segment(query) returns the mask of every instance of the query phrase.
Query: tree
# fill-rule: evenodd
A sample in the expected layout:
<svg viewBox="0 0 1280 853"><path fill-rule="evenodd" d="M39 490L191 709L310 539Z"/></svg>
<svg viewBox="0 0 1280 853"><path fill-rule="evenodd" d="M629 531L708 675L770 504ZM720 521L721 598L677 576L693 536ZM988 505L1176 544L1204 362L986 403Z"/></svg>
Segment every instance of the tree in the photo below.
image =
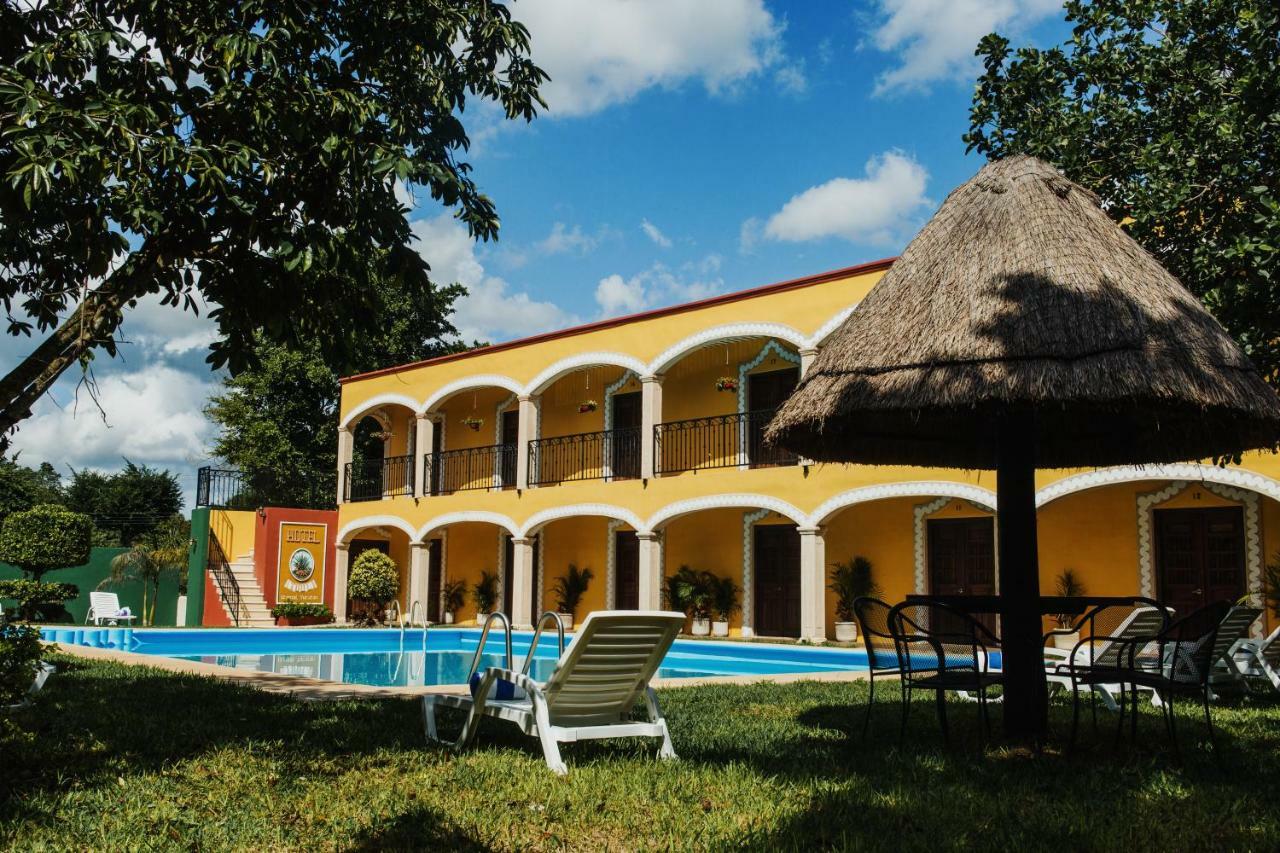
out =
<svg viewBox="0 0 1280 853"><path fill-rule="evenodd" d="M17 567L34 580L39 581L46 572L56 569L79 566L87 563L90 555L90 543L93 526L90 518L84 514L73 512L59 505L43 504L27 510L10 514L0 528L0 562L5 562Z"/></svg>
<svg viewBox="0 0 1280 853"><path fill-rule="evenodd" d="M993 33L982 40L977 49L985 64L972 104L967 146L994 159L1024 152L1046 159L1099 195L1107 211L1207 305L1269 378L1280 382L1280 115L1280 8L1271 0L1151 0L1139 4L1125 0L1069 0L1065 13L1074 26L1072 37L1059 47L1010 49L1008 39Z"/></svg>
<svg viewBox="0 0 1280 853"><path fill-rule="evenodd" d="M208 360L237 374L252 362L259 340L341 355L384 323L374 281L394 280L410 294L430 291L429 266L412 248L406 207L396 198L397 181L422 187L481 239L495 238L499 223L492 201L480 193L459 155L470 145L461 117L469 96L498 103L508 118L531 120L542 102L536 90L546 76L529 58L529 34L497 0L387 0L377 3L140 3L127 0L0 0L0 294L12 335L48 334L0 380L0 449L35 401L73 364L87 370L98 351L114 357L122 315L146 295L157 295L173 309L194 309L196 293L211 305L219 334Z"/></svg>
<svg viewBox="0 0 1280 853"><path fill-rule="evenodd" d="M63 490L57 471L46 461L36 470L19 464L15 459L0 459L0 525L10 513L29 509L37 504L60 503L63 499Z"/></svg>
<svg viewBox="0 0 1280 853"><path fill-rule="evenodd" d="M131 580L141 582L143 591L142 617L144 625L153 625L161 581L168 576L179 578L186 573L189 544L189 523L178 516L166 520L155 528L144 542L137 543L127 552L118 555L110 562L110 575L99 584L99 589Z"/></svg>
<svg viewBox="0 0 1280 853"><path fill-rule="evenodd" d="M176 474L167 470L154 469L144 464L140 466L126 459L123 470L109 474L88 470L75 471L66 493L66 503L71 509L91 516L99 533L98 543L105 545L114 534L115 544L130 546L142 540L161 522L181 512L183 505L182 493Z"/></svg>
<svg viewBox="0 0 1280 853"><path fill-rule="evenodd" d="M376 549L362 551L350 567L347 594L352 600L362 603L360 617L368 621L381 621L381 611L384 605L396 597L399 591L399 571L394 561L387 555Z"/></svg>

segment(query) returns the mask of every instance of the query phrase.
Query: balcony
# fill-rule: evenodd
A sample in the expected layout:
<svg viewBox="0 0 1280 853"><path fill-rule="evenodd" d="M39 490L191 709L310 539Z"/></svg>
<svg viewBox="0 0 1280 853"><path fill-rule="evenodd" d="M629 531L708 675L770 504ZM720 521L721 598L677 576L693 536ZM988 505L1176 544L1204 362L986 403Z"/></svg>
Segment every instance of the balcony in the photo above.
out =
<svg viewBox="0 0 1280 853"><path fill-rule="evenodd" d="M635 479L641 475L641 429L636 427L573 434L533 440L529 442L529 485L555 485L570 481Z"/></svg>
<svg viewBox="0 0 1280 853"><path fill-rule="evenodd" d="M706 469L731 467L752 468L797 465L800 457L780 448L766 447L763 438L765 428L776 412L775 408L747 412L696 418L655 424L654 445L655 474L669 474Z"/></svg>
<svg viewBox="0 0 1280 853"><path fill-rule="evenodd" d="M424 479L430 495L450 494L458 491L510 487L516 486L516 444L499 444L493 445L437 452L424 457Z"/></svg>
<svg viewBox="0 0 1280 853"><path fill-rule="evenodd" d="M405 455L351 462L345 465L344 476L344 501L351 502L369 501L403 495L412 496L414 491L414 470L413 457Z"/></svg>

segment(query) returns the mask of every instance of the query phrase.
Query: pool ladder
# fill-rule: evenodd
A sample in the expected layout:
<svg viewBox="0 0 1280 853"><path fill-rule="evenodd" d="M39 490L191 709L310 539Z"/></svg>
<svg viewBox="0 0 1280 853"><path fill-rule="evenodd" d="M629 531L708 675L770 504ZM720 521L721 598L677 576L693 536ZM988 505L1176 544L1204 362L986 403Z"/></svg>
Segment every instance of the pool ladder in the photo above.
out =
<svg viewBox="0 0 1280 853"><path fill-rule="evenodd" d="M489 615L484 624L481 635L466 678L467 684L478 671L487 643L488 636L495 620L501 625L503 631L505 652L504 669L513 670L512 630L509 618L501 612L494 612ZM528 675L541 636L549 618L557 632L558 654L562 655L565 648L564 627L558 614L553 611L545 611L539 618L527 653L520 671L523 674Z"/></svg>
<svg viewBox="0 0 1280 853"><path fill-rule="evenodd" d="M425 618L420 600L414 600L411 605L407 614L399 613L400 631L400 653L393 676L393 681L398 678L404 660L406 633L407 629L413 626L416 617L421 617L419 623L422 627L422 639L421 650L423 654L423 664L425 668L425 655L427 648L427 636L429 625ZM409 675L412 677L412 667Z"/></svg>

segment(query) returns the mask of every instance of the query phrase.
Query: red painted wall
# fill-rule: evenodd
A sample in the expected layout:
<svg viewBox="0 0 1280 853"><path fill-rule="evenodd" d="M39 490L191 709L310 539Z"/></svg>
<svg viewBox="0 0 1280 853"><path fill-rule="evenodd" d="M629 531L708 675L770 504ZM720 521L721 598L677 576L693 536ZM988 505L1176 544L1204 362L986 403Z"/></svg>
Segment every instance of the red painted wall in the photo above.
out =
<svg viewBox="0 0 1280 853"><path fill-rule="evenodd" d="M211 573L206 572L204 576L205 594L201 625L207 627L228 627L232 624L216 588Z"/></svg>
<svg viewBox="0 0 1280 853"><path fill-rule="evenodd" d="M323 595L324 602L332 609L334 601L334 591L335 537L338 514L336 510L315 510L274 507L266 507L259 511L255 533L254 548L255 573L269 608L277 604L280 524L288 523L327 524L327 535Z"/></svg>

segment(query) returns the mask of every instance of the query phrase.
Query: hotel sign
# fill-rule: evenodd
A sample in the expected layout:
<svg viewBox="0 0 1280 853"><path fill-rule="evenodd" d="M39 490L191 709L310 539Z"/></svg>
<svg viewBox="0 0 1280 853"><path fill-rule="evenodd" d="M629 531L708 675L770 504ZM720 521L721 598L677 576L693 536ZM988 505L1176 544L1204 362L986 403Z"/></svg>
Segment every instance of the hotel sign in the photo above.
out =
<svg viewBox="0 0 1280 853"><path fill-rule="evenodd" d="M281 522L280 529L277 575L278 579L277 600L306 603L322 603L327 545L327 524Z"/></svg>

